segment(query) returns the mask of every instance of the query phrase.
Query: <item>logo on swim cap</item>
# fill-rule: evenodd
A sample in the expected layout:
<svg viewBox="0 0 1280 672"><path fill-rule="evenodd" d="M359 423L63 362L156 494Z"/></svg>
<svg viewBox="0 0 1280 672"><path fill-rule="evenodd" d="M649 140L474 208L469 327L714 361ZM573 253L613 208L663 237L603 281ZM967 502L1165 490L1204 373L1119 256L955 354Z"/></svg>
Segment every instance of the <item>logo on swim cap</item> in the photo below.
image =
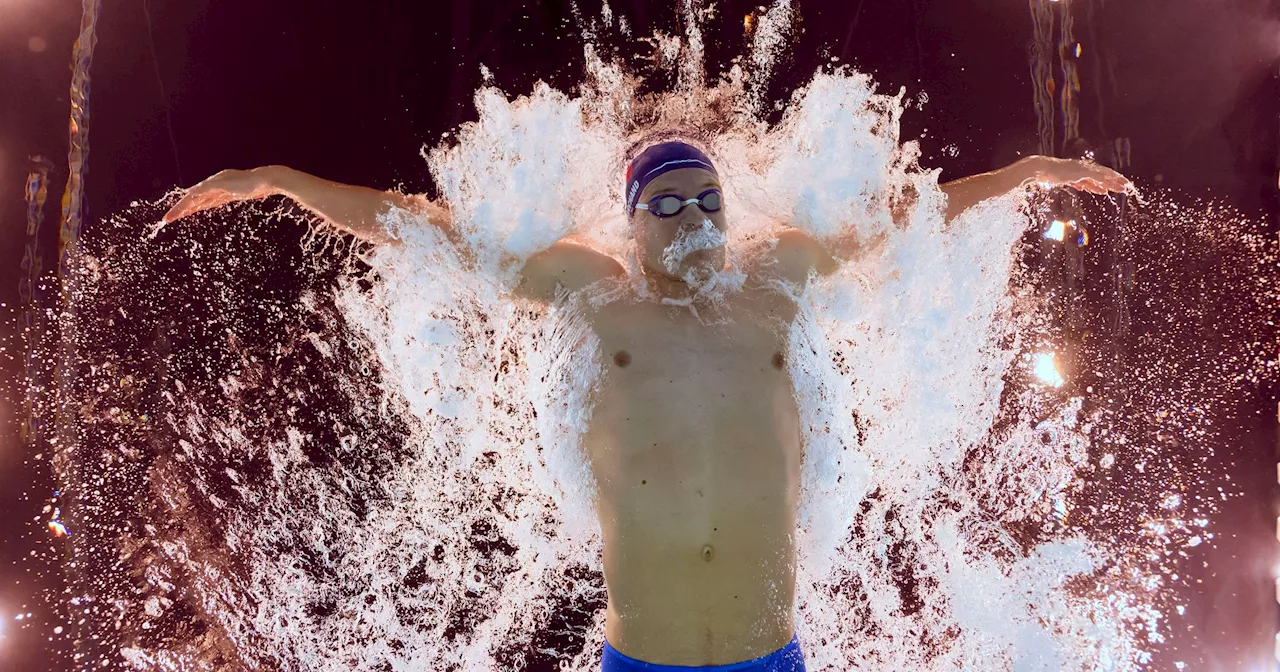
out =
<svg viewBox="0 0 1280 672"><path fill-rule="evenodd" d="M628 194L627 199L628 204L632 204L637 193L639 188L639 182L635 180L632 184ZM634 210L634 207L629 206L629 210Z"/></svg>

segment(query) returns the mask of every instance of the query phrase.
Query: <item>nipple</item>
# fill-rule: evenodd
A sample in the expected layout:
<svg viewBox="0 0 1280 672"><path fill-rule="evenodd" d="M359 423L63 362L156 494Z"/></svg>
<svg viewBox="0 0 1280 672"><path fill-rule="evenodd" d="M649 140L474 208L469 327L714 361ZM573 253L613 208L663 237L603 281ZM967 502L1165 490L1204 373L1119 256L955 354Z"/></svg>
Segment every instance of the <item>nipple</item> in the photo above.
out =
<svg viewBox="0 0 1280 672"><path fill-rule="evenodd" d="M714 555L714 550L712 546L708 544L703 546L701 554L705 561L711 561Z"/></svg>

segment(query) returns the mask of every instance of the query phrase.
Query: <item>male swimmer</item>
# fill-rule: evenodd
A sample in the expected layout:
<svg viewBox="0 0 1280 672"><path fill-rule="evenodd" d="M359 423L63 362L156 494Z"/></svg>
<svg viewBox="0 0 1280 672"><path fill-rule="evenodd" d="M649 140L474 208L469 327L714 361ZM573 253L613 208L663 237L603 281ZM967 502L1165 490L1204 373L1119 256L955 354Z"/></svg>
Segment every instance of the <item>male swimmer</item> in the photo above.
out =
<svg viewBox="0 0 1280 672"><path fill-rule="evenodd" d="M786 335L797 309L789 295L776 289L779 278L802 288L812 270L827 275L866 244L850 235L824 244L793 228L745 256L745 281L732 292L703 292L726 265L727 204L712 159L690 143L670 140L639 149L626 171L625 206L647 295L586 308L607 363L583 444L598 486L597 510L604 538L604 572L608 595L601 672L804 671L804 663L794 625L796 519L802 450L798 410L785 364ZM420 212L455 245L462 244L444 208L418 197L334 183L277 165L246 171L223 171L194 187L163 217L166 223L228 202L284 194L337 227L374 243L397 244L377 220L392 204ZM1129 184L1120 174L1095 164L1034 156L990 173L944 184L948 221L975 203L1003 194L1029 180L1101 193L1124 190ZM516 293L537 301L552 301L559 286L573 293L607 278L624 278L628 273L618 261L587 246L561 241L527 260Z"/></svg>

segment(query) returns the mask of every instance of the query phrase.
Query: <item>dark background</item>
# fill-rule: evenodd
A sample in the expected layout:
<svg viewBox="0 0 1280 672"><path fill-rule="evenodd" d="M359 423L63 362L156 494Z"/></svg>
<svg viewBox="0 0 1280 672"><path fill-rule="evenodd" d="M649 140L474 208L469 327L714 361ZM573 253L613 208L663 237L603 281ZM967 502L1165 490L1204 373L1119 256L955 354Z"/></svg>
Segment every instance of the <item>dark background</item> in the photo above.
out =
<svg viewBox="0 0 1280 672"><path fill-rule="evenodd" d="M103 6L93 67L86 227L137 200L153 200L175 185L188 186L220 170L282 163L329 179L381 188L431 189L419 148L475 114L470 100L484 63L509 95L527 93L539 77L566 91L580 80L582 45L569 3L546 0L466 2L287 0L123 0ZM1270 0L1077 0L1072 7L1081 44L1081 136L1106 162L1113 139L1129 138L1133 162L1125 170L1142 186L1165 185L1191 199L1218 196L1255 218L1275 223L1280 122L1280 3ZM1020 0L849 0L797 2L803 30L777 70L773 93L781 99L833 55L874 74L885 92L928 93L928 105L903 117L903 138L921 138L925 165L942 167L945 180L998 167L1039 149L1028 55L1032 24L1027 2ZM65 182L70 55L79 24L80 4L64 0L0 1L0 298L6 306L2 363L7 381L20 380L23 355L17 290L26 228L22 189L30 155L44 155L55 164L40 244L46 270L56 265L57 204ZM1276 622L1272 572L1280 560L1273 531L1274 403L1259 396L1260 419L1249 437L1218 452L1245 496L1233 501L1215 523L1221 539L1206 554L1205 586L1171 644L1180 650L1161 662L1185 659L1193 670L1267 670ZM0 457L0 670L69 670L68 643L52 633L57 621L38 596L60 594L59 546L39 516L53 489L46 461L34 460L16 433L23 388L10 382L0 406L4 440ZM707 27L709 70L717 73L745 49L741 19L756 3L728 1ZM635 36L679 31L674 1L616 0L614 14L626 16ZM599 17L597 0L582 0L581 15ZM14 621L14 614L31 611L32 620Z"/></svg>

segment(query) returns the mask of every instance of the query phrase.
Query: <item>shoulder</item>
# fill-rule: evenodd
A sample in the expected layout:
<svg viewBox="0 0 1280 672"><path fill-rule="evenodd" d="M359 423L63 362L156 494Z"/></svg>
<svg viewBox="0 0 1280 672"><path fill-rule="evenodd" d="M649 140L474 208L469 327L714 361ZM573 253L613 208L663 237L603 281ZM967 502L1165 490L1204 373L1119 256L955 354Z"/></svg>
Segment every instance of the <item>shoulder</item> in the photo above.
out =
<svg viewBox="0 0 1280 672"><path fill-rule="evenodd" d="M572 242L562 241L530 257L523 266L519 283L515 290L517 294L531 298L548 301L554 298L557 286L561 286L570 291L580 289L603 279L625 274L625 269L617 260L588 246Z"/></svg>
<svg viewBox="0 0 1280 672"><path fill-rule="evenodd" d="M748 267L752 272L769 273L777 276L789 282L804 285L812 269L824 275L835 270L838 262L821 243L802 231L795 229L788 229L781 232L774 238L758 246L749 256Z"/></svg>

